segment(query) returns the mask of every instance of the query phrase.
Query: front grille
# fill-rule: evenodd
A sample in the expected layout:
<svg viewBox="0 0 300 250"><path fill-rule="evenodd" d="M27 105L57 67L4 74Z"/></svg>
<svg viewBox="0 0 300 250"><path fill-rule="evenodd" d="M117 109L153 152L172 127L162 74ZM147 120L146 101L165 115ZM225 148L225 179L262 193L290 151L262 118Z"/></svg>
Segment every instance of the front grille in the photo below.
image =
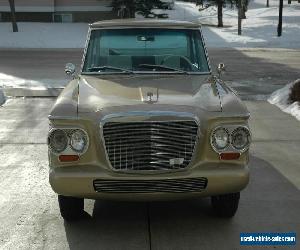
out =
<svg viewBox="0 0 300 250"><path fill-rule="evenodd" d="M160 192L173 193L196 192L201 192L206 188L207 184L207 178L201 177L203 178L191 178L179 179L157 180L117 180L94 180L94 188L96 192L113 193L151 193Z"/></svg>
<svg viewBox="0 0 300 250"><path fill-rule="evenodd" d="M191 160L193 153L197 136L198 126L195 121L161 121L157 122L149 121L141 122L108 122L104 124L103 132L107 154L111 164L115 170L168 170L183 169L187 167Z"/></svg>

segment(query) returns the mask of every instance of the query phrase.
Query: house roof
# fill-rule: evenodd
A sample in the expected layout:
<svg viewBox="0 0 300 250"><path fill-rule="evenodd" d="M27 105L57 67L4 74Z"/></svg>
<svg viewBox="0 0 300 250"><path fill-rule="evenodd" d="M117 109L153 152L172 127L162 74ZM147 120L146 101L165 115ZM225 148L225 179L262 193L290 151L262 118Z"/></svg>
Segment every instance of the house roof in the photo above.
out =
<svg viewBox="0 0 300 250"><path fill-rule="evenodd" d="M119 27L140 27L157 28L161 27L166 28L198 28L202 26L198 23L195 23L186 21L182 21L166 19L143 19L139 20L133 19L117 19L113 20L108 20L104 21L96 22L90 25L91 28L98 28Z"/></svg>

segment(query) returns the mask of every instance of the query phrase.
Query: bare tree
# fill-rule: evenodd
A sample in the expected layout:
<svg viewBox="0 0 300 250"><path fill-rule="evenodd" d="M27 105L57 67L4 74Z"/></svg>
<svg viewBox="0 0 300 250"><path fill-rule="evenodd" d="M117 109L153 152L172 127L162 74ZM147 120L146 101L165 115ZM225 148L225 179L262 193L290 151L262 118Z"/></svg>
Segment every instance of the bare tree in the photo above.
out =
<svg viewBox="0 0 300 250"><path fill-rule="evenodd" d="M242 33L242 0L238 0L238 35L241 35Z"/></svg>
<svg viewBox="0 0 300 250"><path fill-rule="evenodd" d="M282 34L282 21L283 5L283 0L280 0L279 3L279 18L277 32L278 32L278 36L279 38Z"/></svg>
<svg viewBox="0 0 300 250"><path fill-rule="evenodd" d="M15 11L15 4L14 0L9 0L10 7L11 13L11 18L13 30L13 32L18 32L18 28L16 20Z"/></svg>
<svg viewBox="0 0 300 250"><path fill-rule="evenodd" d="M218 27L223 27L223 8L224 2L223 0L219 0L217 1L218 15Z"/></svg>

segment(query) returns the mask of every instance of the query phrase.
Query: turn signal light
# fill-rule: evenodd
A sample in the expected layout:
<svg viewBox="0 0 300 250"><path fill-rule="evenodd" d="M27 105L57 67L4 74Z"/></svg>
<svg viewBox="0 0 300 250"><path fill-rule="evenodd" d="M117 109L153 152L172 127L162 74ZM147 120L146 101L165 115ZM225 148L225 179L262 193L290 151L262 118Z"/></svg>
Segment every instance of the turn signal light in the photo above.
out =
<svg viewBox="0 0 300 250"><path fill-rule="evenodd" d="M79 160L79 156L77 155L60 155L59 158L60 161L63 162L72 162L77 161Z"/></svg>
<svg viewBox="0 0 300 250"><path fill-rule="evenodd" d="M240 155L240 153L229 152L227 153L221 153L220 155L220 159L223 160L235 160L239 159Z"/></svg>

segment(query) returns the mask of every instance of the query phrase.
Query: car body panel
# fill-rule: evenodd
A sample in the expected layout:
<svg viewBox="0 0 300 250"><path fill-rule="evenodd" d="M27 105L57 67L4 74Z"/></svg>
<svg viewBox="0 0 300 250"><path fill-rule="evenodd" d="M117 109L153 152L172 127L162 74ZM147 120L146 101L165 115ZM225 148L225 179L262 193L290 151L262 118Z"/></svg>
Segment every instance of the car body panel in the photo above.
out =
<svg viewBox="0 0 300 250"><path fill-rule="evenodd" d="M210 138L213 130L219 126L239 126L248 127L249 111L232 89L219 79L210 73L206 74L161 74L157 73L149 74L87 74L83 73L71 81L58 98L49 116L50 127L59 129L74 128L80 128L87 132L89 139L89 146L85 153L81 155L77 162L60 162L58 155L49 150L49 161L50 169L49 180L54 191L62 195L96 199L152 200L185 198L197 196L208 196L227 193L238 192L245 188L249 180L249 149L241 153L239 159L225 161L220 159L219 153L215 152L210 144ZM119 171L112 168L108 157L102 132L103 125L108 121L121 122L169 121L171 120L196 121L198 125L197 137L192 158L186 169L145 171ZM156 192L144 194L113 194L96 192L93 187L94 179L113 180L161 180L191 178L206 177L208 181L206 189L201 192L171 193ZM117 28L130 27L136 27L145 28L149 27L184 28L199 29L199 25L187 22L153 21L137 21L129 20L124 22L116 21L106 21L91 25L91 29L111 27Z"/></svg>

